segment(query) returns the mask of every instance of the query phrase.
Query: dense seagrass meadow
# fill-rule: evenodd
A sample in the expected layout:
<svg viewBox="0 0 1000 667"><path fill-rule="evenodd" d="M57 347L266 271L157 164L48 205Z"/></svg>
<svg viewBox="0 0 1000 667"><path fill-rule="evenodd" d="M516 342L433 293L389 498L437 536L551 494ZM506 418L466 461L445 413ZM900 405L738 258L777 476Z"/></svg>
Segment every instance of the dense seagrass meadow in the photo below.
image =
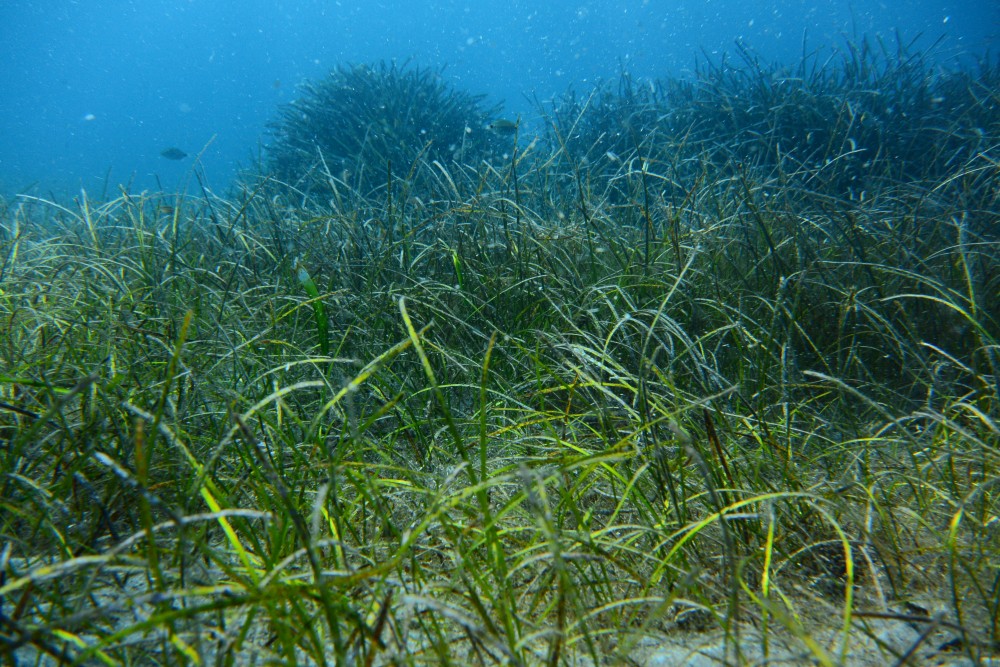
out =
<svg viewBox="0 0 1000 667"><path fill-rule="evenodd" d="M224 195L213 193L194 162L188 188L175 194L117 191L59 202L38 192L0 201L0 658L7 665L359 665L984 664L1000 647L1000 60L945 71L912 49L862 42L785 66L762 63L747 48L678 80L615 80L538 105L539 123L497 122L498 110L442 83L438 71L386 64L338 68L276 114L260 169Z"/></svg>

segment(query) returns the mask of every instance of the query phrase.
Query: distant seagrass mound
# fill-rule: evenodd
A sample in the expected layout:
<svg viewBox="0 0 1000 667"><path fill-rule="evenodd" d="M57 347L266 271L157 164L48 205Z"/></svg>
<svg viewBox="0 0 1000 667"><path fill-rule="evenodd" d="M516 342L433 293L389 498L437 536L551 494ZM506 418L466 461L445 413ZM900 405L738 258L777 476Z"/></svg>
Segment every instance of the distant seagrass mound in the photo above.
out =
<svg viewBox="0 0 1000 667"><path fill-rule="evenodd" d="M797 63L767 63L743 43L736 44L736 57L698 61L691 76L638 81L624 71L618 81L605 81L582 93L572 88L542 108L550 143L563 149L564 171L581 170L593 189L614 202L635 199L637 186L630 174L644 173L682 198L686 190L678 184L698 178L708 160L717 170L736 176L752 171L798 189L839 198L861 197L899 185L941 180L965 163L962 193L981 187L990 169L986 160L995 152L1000 130L1000 59L984 55L975 65L943 69L932 50L918 51L898 37L895 44L860 40L832 52L822 49L805 53Z"/></svg>
<svg viewBox="0 0 1000 667"><path fill-rule="evenodd" d="M272 176L291 185L331 176L363 192L385 185L390 167L393 175L405 177L422 163L475 163L485 155L491 138L484 128L496 114L496 109L484 105L484 96L470 94L452 87L442 79L441 70L382 62L375 64L337 66L324 79L302 85L299 99L280 108L277 118L268 124L272 138L268 149L267 169Z"/></svg>

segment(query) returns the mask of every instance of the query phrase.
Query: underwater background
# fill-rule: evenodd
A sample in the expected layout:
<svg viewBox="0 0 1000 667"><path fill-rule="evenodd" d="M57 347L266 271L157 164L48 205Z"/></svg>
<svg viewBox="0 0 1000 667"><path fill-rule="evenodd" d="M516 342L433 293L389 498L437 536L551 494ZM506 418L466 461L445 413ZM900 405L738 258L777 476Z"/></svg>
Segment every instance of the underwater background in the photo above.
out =
<svg viewBox="0 0 1000 667"><path fill-rule="evenodd" d="M178 189L198 151L209 186L223 191L242 168L254 168L268 139L266 126L281 106L295 100L299 83L320 78L339 65L391 60L444 70L445 83L504 105L506 115L537 123L535 99L545 101L573 87L583 91L598 81L615 79L625 69L635 78L681 77L699 61L716 60L745 43L764 61L797 62L805 49L837 48L862 37L914 40L917 51L937 43L930 56L946 67L971 60L998 46L1000 3L989 0L889 0L884 2L736 0L605 0L466 2L447 0L411 2L306 1L112 0L83 2L3 0L0 13L0 195L32 191L58 196L75 195L82 187L95 196L126 182L132 191ZM166 160L160 152L177 146L191 158Z"/></svg>
<svg viewBox="0 0 1000 667"><path fill-rule="evenodd" d="M549 665L776 665L969 667L1000 662L1000 1L784 1L367 2L0 0L0 665Z"/></svg>

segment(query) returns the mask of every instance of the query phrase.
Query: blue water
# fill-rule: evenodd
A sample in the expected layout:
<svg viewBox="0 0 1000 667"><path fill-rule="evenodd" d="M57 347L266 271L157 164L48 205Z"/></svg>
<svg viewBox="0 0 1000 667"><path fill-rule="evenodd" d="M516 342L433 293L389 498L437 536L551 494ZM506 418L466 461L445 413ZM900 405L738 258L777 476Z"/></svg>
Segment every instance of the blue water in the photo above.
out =
<svg viewBox="0 0 1000 667"><path fill-rule="evenodd" d="M98 197L106 185L114 197L119 183L129 183L132 191L182 188L195 154L203 150L201 162L210 188L224 192L241 168L252 167L267 139L266 124L280 104L294 100L298 82L320 78L336 64L408 59L421 66L446 66L445 77L455 86L504 102L508 114L532 115L529 95L544 100L573 86L582 90L597 79L616 77L623 65L638 77L680 76L700 57L732 53L735 40L743 40L765 58L793 62L801 55L804 33L809 48L841 46L853 36L883 37L893 42L895 30L925 46L944 35L937 52L942 61L977 54L1000 45L1000 3L995 0L884 0L877 2L782 0L413 0L406 1L302 0L295 2L267 0L0 0L0 195L30 190L37 194L73 195L83 188ZM193 156L177 162L164 159L159 152L175 145Z"/></svg>

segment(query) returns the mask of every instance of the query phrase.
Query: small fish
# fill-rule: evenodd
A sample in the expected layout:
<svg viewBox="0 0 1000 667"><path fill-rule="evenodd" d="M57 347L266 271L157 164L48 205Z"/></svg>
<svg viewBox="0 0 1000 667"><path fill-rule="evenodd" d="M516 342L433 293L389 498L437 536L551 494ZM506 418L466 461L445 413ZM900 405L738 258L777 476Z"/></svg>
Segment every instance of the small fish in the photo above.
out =
<svg viewBox="0 0 1000 667"><path fill-rule="evenodd" d="M169 216L175 214L175 209L172 205L162 204L157 207L157 212L163 215Z"/></svg>
<svg viewBox="0 0 1000 667"><path fill-rule="evenodd" d="M497 119L486 125L486 129L487 129L502 135L511 135L517 132L518 124L519 123L505 119Z"/></svg>
<svg viewBox="0 0 1000 667"><path fill-rule="evenodd" d="M160 155L165 158L171 160L180 160L187 157L187 153L178 148L174 147L171 147L161 151Z"/></svg>

